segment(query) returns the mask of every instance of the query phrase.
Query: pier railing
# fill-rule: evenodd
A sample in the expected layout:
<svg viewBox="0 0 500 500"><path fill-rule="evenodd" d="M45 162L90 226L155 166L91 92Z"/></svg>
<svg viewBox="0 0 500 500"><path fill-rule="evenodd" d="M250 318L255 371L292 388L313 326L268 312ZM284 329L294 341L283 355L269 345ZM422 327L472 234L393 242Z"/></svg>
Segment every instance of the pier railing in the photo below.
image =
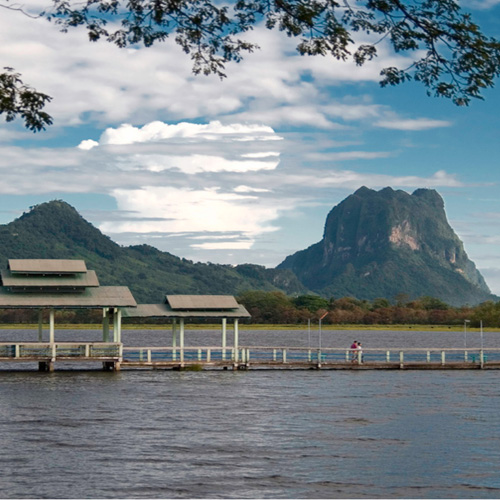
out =
<svg viewBox="0 0 500 500"><path fill-rule="evenodd" d="M47 360L53 361L66 359L71 360L110 360L121 359L122 353L122 344L118 343L90 342L71 342L41 343L25 342L23 343L0 343L0 361Z"/></svg>
<svg viewBox="0 0 500 500"><path fill-rule="evenodd" d="M204 347L127 347L123 348L123 366L130 365L151 366L189 364L216 365L237 364L242 366L297 367L354 367L378 368L433 367L481 368L489 364L491 368L496 364L500 365L500 349L480 349L476 348L462 349L457 348L435 349L415 348L365 349L361 351L333 348L314 349L301 347L279 347L257 346L233 348L210 347Z"/></svg>

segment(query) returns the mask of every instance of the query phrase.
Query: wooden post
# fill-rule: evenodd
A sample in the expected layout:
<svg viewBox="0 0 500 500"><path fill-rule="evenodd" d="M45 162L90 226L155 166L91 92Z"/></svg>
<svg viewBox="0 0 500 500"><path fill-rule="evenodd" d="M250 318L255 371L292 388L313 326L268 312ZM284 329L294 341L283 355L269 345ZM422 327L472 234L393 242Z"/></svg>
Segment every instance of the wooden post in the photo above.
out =
<svg viewBox="0 0 500 500"><path fill-rule="evenodd" d="M445 351L441 351L441 364L444 365L445 365Z"/></svg>
<svg viewBox="0 0 500 500"><path fill-rule="evenodd" d="M386 362L389 363L390 361L390 351L387 351L386 354Z"/></svg>
<svg viewBox="0 0 500 500"><path fill-rule="evenodd" d="M287 363L287 353L286 349L283 349L282 354L282 361L284 364Z"/></svg>
<svg viewBox="0 0 500 500"><path fill-rule="evenodd" d="M464 362L466 362L467 364L468 358L468 351L464 351Z"/></svg>
<svg viewBox="0 0 500 500"><path fill-rule="evenodd" d="M427 351L427 363L430 363L430 351Z"/></svg>
<svg viewBox="0 0 500 500"><path fill-rule="evenodd" d="M55 322L54 320L55 316L54 309L50 309L49 316L49 341L50 343L54 343L55 339Z"/></svg>
<svg viewBox="0 0 500 500"><path fill-rule="evenodd" d="M484 353L482 349L480 351L480 366L482 370L484 367Z"/></svg>
<svg viewBox="0 0 500 500"><path fill-rule="evenodd" d="M400 368L403 368L404 366L404 352L402 351L400 351Z"/></svg>

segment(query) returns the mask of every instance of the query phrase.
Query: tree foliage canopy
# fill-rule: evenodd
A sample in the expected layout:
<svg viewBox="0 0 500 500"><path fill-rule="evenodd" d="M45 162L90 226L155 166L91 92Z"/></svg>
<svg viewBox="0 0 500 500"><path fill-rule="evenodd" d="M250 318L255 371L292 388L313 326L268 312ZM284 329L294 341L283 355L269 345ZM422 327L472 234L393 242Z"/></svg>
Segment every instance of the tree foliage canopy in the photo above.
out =
<svg viewBox="0 0 500 500"><path fill-rule="evenodd" d="M450 98L456 105L467 105L472 98L482 98L481 91L492 86L500 71L500 41L483 34L468 13L463 12L456 0L235 0L229 4L210 0L52 0L51 7L40 15L58 24L63 31L79 27L87 30L90 42L104 39L121 47L142 43L147 47L172 37L193 60L193 73L214 74L224 78L226 62L240 61L244 54L259 48L256 44L244 39L244 34L262 22L268 29L277 29L298 40L297 49L302 55L331 56L339 60L351 59L359 66L377 56L377 46L386 39L396 52L408 55L412 62L406 68L386 67L381 72L381 86L395 85L412 80L420 82L426 87L429 95ZM366 41L362 43L354 42L357 37ZM5 8L10 0L3 0ZM0 107L0 114L7 111Z"/></svg>

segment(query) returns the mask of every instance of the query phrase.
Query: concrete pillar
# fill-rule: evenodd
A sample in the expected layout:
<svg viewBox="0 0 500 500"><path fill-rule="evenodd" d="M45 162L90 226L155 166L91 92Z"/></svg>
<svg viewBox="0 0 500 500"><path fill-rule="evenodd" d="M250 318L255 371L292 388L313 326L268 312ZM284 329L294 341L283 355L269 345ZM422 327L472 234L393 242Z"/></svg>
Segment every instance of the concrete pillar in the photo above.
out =
<svg viewBox="0 0 500 500"><path fill-rule="evenodd" d="M184 345L184 318L180 318L179 333L179 339L181 351L180 354L180 359L182 363L184 360L184 351L183 353Z"/></svg>
<svg viewBox="0 0 500 500"><path fill-rule="evenodd" d="M49 314L49 341L50 343L54 343L55 339L55 313L54 309L50 309Z"/></svg>
<svg viewBox="0 0 500 500"><path fill-rule="evenodd" d="M226 356L227 336L227 319L223 317L222 322L222 337L221 341L222 351L222 358L224 361Z"/></svg>
<svg viewBox="0 0 500 500"><path fill-rule="evenodd" d="M238 363L238 359L239 339L238 322L238 318L235 318L234 321L234 360L236 364Z"/></svg>
<svg viewBox="0 0 500 500"><path fill-rule="evenodd" d="M122 320L122 313L121 309L117 309L116 316L117 314L117 342L119 343L123 342L121 340Z"/></svg>
<svg viewBox="0 0 500 500"><path fill-rule="evenodd" d="M43 310L39 310L38 317L38 341L41 342L43 341L43 323L42 325L43 317Z"/></svg>
<svg viewBox="0 0 500 500"><path fill-rule="evenodd" d="M112 312L113 322L113 341L116 342L121 342L121 310L117 308L113 308Z"/></svg>
<svg viewBox="0 0 500 500"><path fill-rule="evenodd" d="M185 333L184 324L184 318L180 318L179 333L179 345L181 349L184 349L184 331Z"/></svg>
<svg viewBox="0 0 500 500"><path fill-rule="evenodd" d="M103 308L103 342L109 342L109 316L108 314L109 308Z"/></svg>
<svg viewBox="0 0 500 500"><path fill-rule="evenodd" d="M177 347L177 332L176 327L177 325L176 323L177 321L175 317L172 322L172 347Z"/></svg>
<svg viewBox="0 0 500 500"><path fill-rule="evenodd" d="M238 322L238 318L235 318L234 321L234 345L235 349L238 349L239 345L239 337Z"/></svg>

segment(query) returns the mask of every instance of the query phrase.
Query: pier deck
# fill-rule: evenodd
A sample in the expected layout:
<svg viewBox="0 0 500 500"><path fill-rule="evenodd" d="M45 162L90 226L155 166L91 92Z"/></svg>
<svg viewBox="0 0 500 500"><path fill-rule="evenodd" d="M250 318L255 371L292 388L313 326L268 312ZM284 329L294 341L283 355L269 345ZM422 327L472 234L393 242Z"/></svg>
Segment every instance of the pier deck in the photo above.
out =
<svg viewBox="0 0 500 500"><path fill-rule="evenodd" d="M331 348L315 349L300 347L230 347L222 348L218 346L200 347L125 347L121 343L85 342L38 343L30 342L20 343L0 343L0 363L9 362L38 362L40 370L53 371L55 362L78 363L88 366L90 362L101 362L104 369L185 369L200 370L207 369L246 370L261 369L290 370L313 369L341 370L449 370L500 369L500 348L440 349L395 348L387 349L365 349L361 352Z"/></svg>
<svg viewBox="0 0 500 500"><path fill-rule="evenodd" d="M286 347L254 347L246 347L221 349L220 347L188 347L183 349L167 347L123 347L122 368L181 369L289 369L365 370L392 369L413 369L417 370L448 369L500 369L500 349L364 349L361 353L353 352L349 349L317 349Z"/></svg>

